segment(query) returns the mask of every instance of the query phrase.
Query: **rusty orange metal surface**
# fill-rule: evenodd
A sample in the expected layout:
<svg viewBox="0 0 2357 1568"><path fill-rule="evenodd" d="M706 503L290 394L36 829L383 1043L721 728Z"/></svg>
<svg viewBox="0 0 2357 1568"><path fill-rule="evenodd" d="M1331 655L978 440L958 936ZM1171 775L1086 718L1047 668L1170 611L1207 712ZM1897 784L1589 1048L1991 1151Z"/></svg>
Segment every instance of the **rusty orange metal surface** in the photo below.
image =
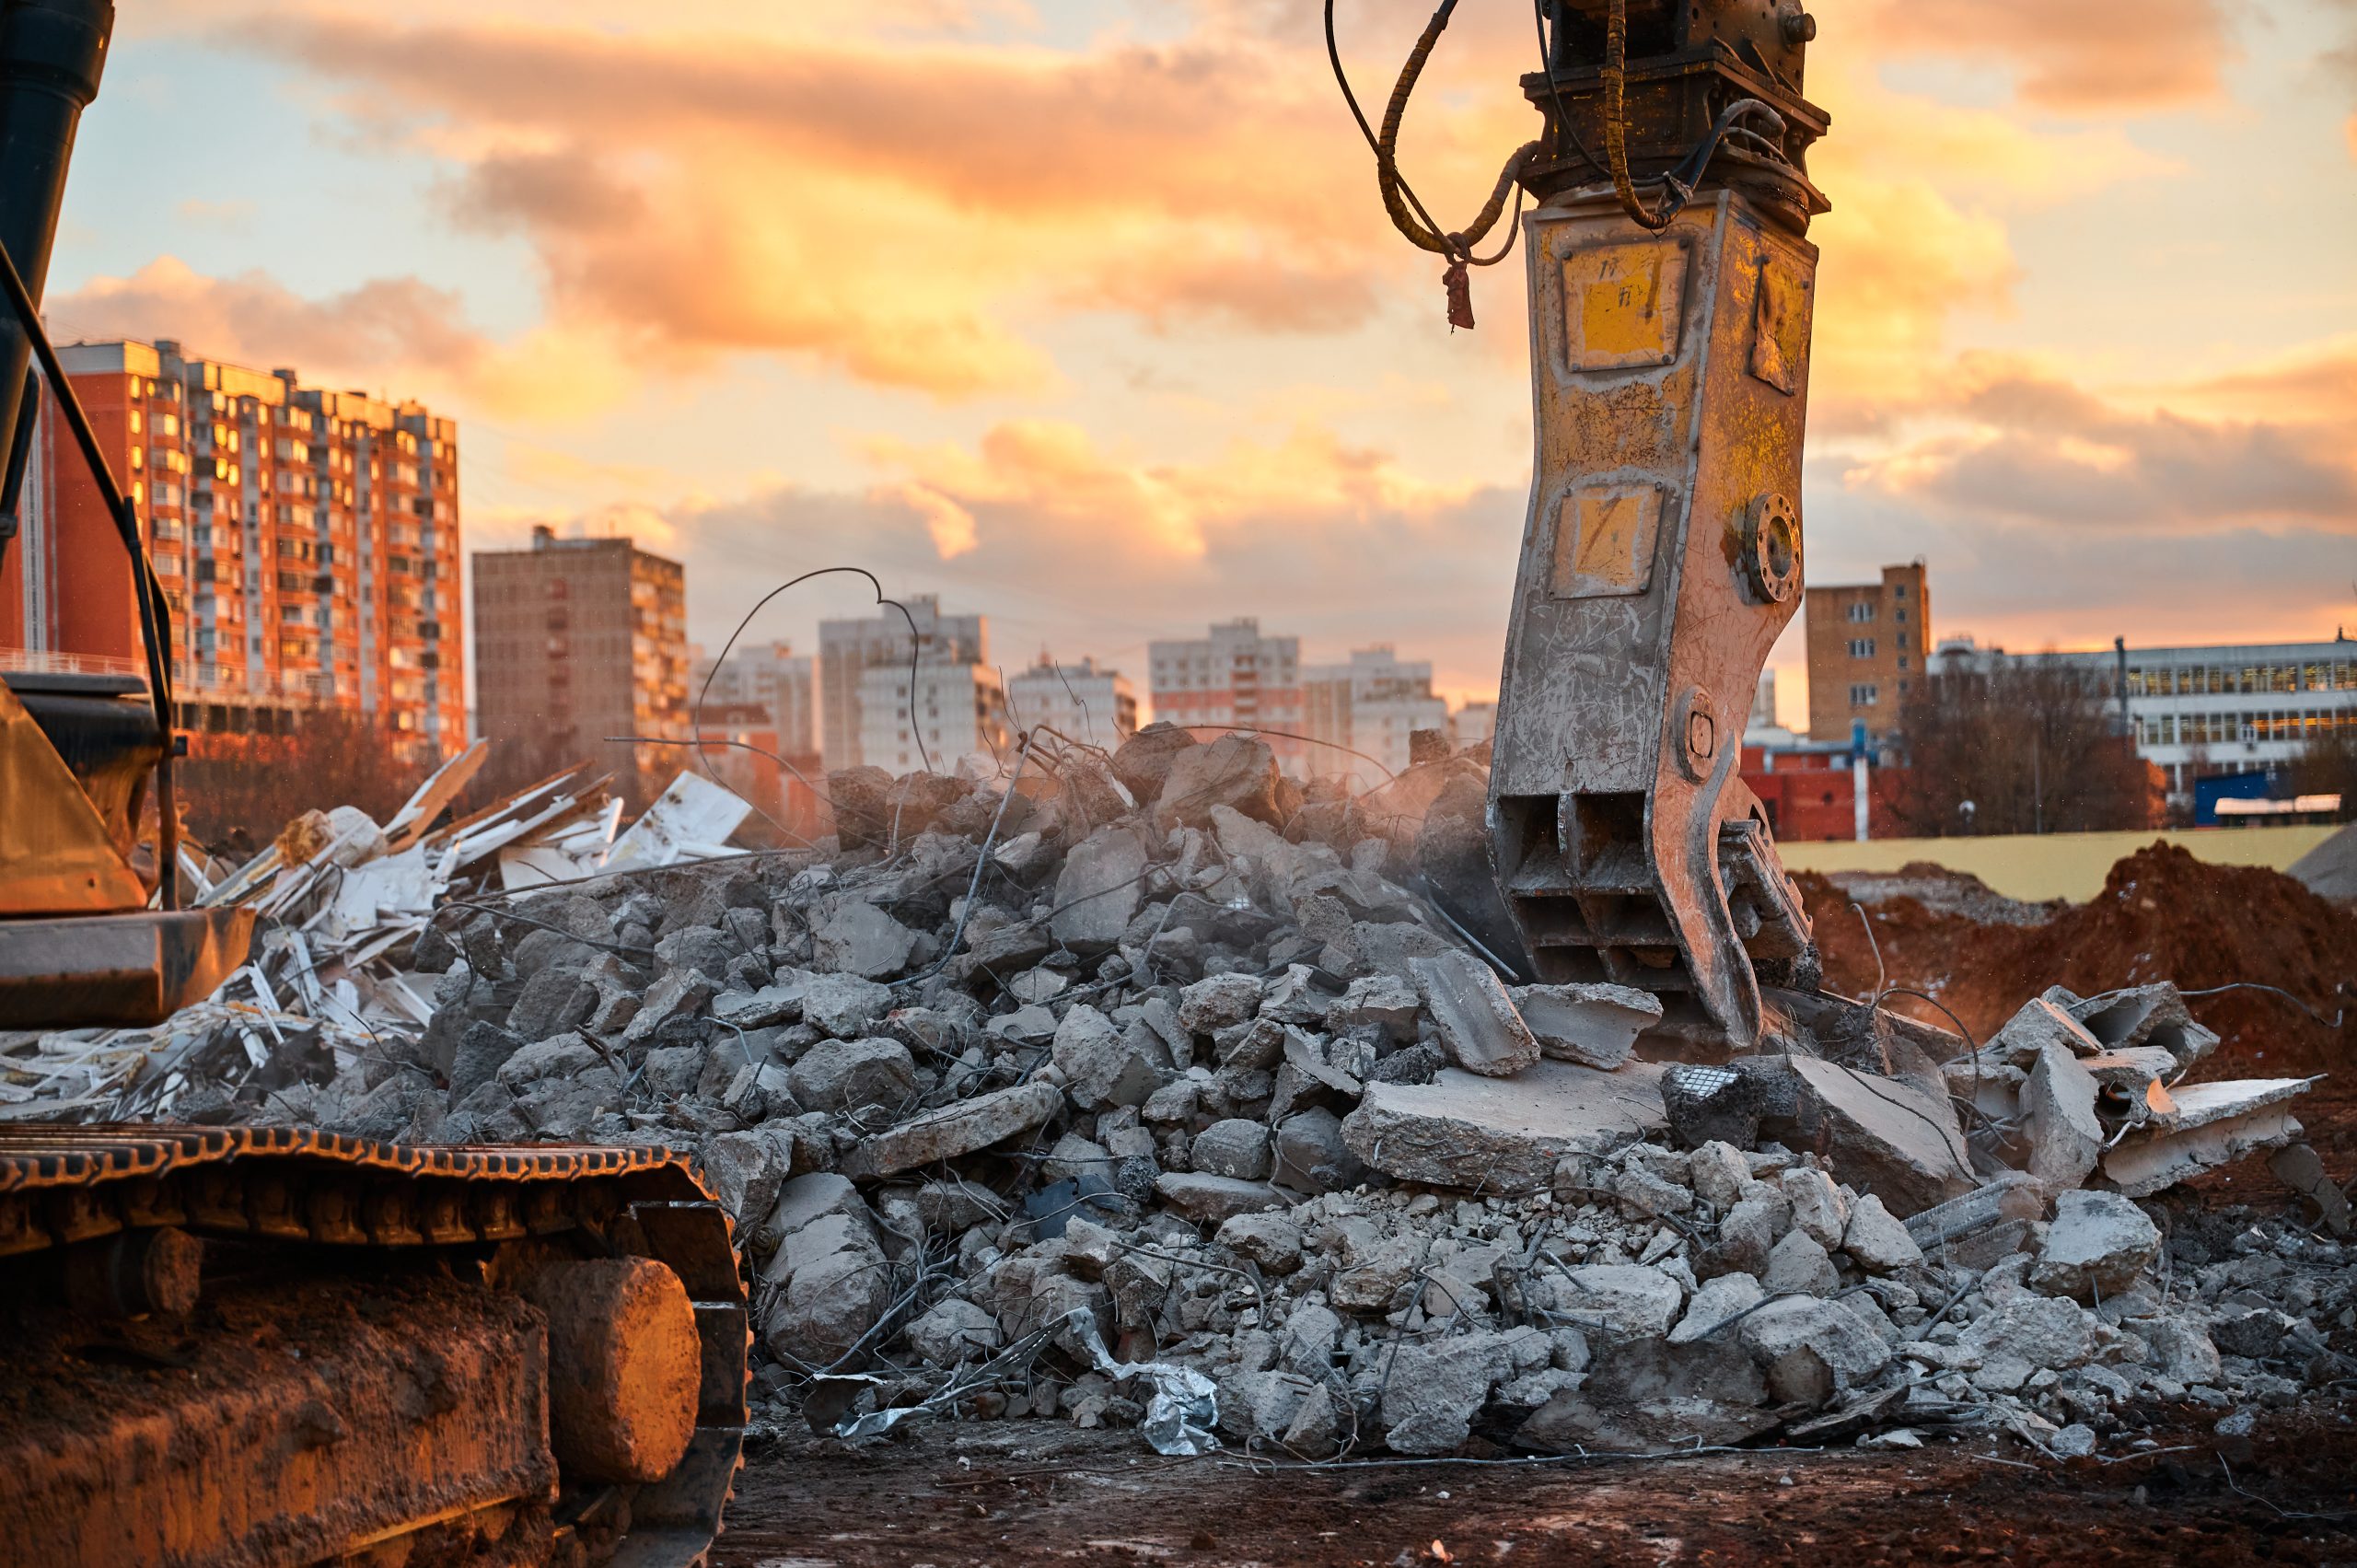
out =
<svg viewBox="0 0 2357 1568"><path fill-rule="evenodd" d="M0 917L139 910L146 907L147 890L129 867L95 806L38 724L5 681L0 681Z"/></svg>

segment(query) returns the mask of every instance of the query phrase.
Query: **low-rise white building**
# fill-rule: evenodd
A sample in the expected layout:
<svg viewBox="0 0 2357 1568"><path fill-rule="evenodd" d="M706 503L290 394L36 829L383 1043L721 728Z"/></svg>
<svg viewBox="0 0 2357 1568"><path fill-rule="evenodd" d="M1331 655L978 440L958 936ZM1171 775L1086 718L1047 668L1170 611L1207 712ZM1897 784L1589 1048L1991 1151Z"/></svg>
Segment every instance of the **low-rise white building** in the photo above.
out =
<svg viewBox="0 0 2357 1568"><path fill-rule="evenodd" d="M2338 729L2357 727L2357 641L2142 648L2008 656L2002 648L1980 649L1968 636L1944 640L1926 665L1929 674L1993 668L2001 661L2064 666L2084 671L2091 687L2124 707L2139 754L2165 772L2172 798L2189 796L2194 779L2213 774L2257 772L2289 761L2318 738Z"/></svg>
<svg viewBox="0 0 2357 1568"><path fill-rule="evenodd" d="M1138 729L1138 700L1129 679L1118 670L1098 668L1093 657L1061 663L1043 652L1038 663L1006 680L1006 699L1010 722L1019 731L1043 726L1073 740L1110 749Z"/></svg>
<svg viewBox="0 0 2357 1568"><path fill-rule="evenodd" d="M1480 744L1492 738L1495 729L1497 705L1495 702L1475 700L1465 703L1450 717L1450 727L1453 745L1459 750Z"/></svg>

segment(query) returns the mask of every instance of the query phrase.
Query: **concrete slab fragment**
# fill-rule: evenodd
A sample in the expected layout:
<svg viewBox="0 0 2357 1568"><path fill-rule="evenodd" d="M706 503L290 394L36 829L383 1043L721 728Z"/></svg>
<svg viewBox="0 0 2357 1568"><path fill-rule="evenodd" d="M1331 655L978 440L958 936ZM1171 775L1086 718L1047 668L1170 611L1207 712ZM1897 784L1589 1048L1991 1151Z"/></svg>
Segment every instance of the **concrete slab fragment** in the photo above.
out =
<svg viewBox="0 0 2357 1568"><path fill-rule="evenodd" d="M1610 1074L1563 1063L1542 1062L1508 1081L1444 1068L1429 1085L1369 1083L1360 1107L1342 1123L1345 1142L1361 1161L1397 1178L1494 1192L1539 1190L1550 1185L1556 1161L1565 1156L1608 1153L1666 1125L1657 1065L1635 1061Z"/></svg>
<svg viewBox="0 0 2357 1568"><path fill-rule="evenodd" d="M1606 1070L1616 1068L1630 1057L1639 1035L1660 1021L1664 1008L1656 996L1630 987L1598 983L1538 985L1514 988L1509 994L1544 1055Z"/></svg>
<svg viewBox="0 0 2357 1568"><path fill-rule="evenodd" d="M2103 1157L2102 1170L2106 1183L2130 1197L2147 1196L2214 1167L2235 1162L2257 1151L2281 1146L2300 1137L2303 1130L2285 1104L2279 1102L2220 1121L2213 1121L2187 1131L2134 1132Z"/></svg>

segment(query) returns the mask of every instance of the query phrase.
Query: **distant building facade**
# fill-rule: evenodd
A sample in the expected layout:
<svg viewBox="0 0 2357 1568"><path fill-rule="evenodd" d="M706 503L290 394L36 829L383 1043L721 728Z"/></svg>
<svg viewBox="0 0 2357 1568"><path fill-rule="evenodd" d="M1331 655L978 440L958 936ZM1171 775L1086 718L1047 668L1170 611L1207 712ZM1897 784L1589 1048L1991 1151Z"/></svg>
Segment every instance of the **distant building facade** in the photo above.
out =
<svg viewBox="0 0 2357 1568"><path fill-rule="evenodd" d="M1058 662L1043 653L1038 664L1007 679L1006 697L1011 722L1018 730L1045 726L1080 743L1112 749L1138 728L1139 703L1129 679L1118 670L1098 668L1092 656L1074 662Z"/></svg>
<svg viewBox="0 0 2357 1568"><path fill-rule="evenodd" d="M560 539L543 525L535 528L530 550L475 552L472 560L477 659L477 728L483 737L543 749L558 765L574 761L608 761L644 803L689 761L678 747L619 747L610 737L691 738L683 567L638 548L628 539Z"/></svg>
<svg viewBox="0 0 2357 1568"><path fill-rule="evenodd" d="M2008 663L2072 668L2084 674L2091 693L2125 706L2125 722L2141 757L2163 770L2173 806L2189 802L2194 781L2213 775L2266 771L2290 761L2321 737L2357 726L2357 642L2346 639L2268 645L2197 645L2007 655L2002 648L1979 648L1968 636L1939 644L1931 662L1932 673L1986 671Z"/></svg>
<svg viewBox="0 0 2357 1568"><path fill-rule="evenodd" d="M912 675L906 662L873 663L864 670L856 693L861 724L856 741L862 764L880 767L896 777L920 769L946 773L968 753L981 751L998 759L1009 758L1013 733L1008 718L1006 693L995 667L974 661L921 660Z"/></svg>
<svg viewBox="0 0 2357 1568"><path fill-rule="evenodd" d="M1869 735L1878 738L1898 726L1900 709L1933 647L1926 567L1920 563L1883 567L1879 583L1861 585L1808 585L1804 597L1810 738L1822 741L1847 741L1854 723L1864 722Z"/></svg>
<svg viewBox="0 0 2357 1568"><path fill-rule="evenodd" d="M739 645L717 664L697 653L691 666L691 703L761 707L769 716L769 729L782 753L797 758L819 756L819 680L815 656L795 654L789 642L779 641L750 646Z"/></svg>
<svg viewBox="0 0 2357 1568"><path fill-rule="evenodd" d="M821 754L829 771L866 764L893 768L891 759L906 749L894 738L902 725L898 719L871 722L864 701L871 671L885 665L899 669L897 707L905 707L910 685L911 622L915 624L917 663L963 668L989 663L987 618L980 614L944 616L936 595L905 598L908 618L888 605L874 617L820 621L818 662L819 710ZM872 756L865 748L869 736L885 737L885 744Z"/></svg>
<svg viewBox="0 0 2357 1568"><path fill-rule="evenodd" d="M1327 745L1313 748L1306 760L1307 772L1316 776L1347 776L1358 789L1374 788L1410 766L1410 736L1419 729L1447 733L1449 718L1446 701L1433 693L1431 663L1399 661L1392 646L1386 645L1353 651L1344 664L1306 667L1301 671L1304 715L1302 733Z"/></svg>
<svg viewBox="0 0 2357 1568"><path fill-rule="evenodd" d="M114 476L129 495L173 618L171 656L183 723L203 749L210 735L278 732L304 708L334 708L377 717L422 759L453 753L466 742L457 424L419 405L304 386L293 368L265 373L186 355L178 343L121 340L64 345L58 354ZM20 505L20 531L0 569L0 659L67 668L134 669L143 653L130 571L119 537L53 395L43 393Z"/></svg>
<svg viewBox="0 0 2357 1568"><path fill-rule="evenodd" d="M1155 720L1186 726L1223 726L1285 732L1268 738L1281 762L1296 774L1303 772L1307 746L1289 736L1301 731L1306 716L1298 637L1262 635L1256 619L1246 618L1213 625L1203 639L1150 642L1148 651L1151 700Z"/></svg>
<svg viewBox="0 0 2357 1568"><path fill-rule="evenodd" d="M1480 700L1465 702L1450 717L1450 729L1453 743L1459 750L1487 742L1494 737L1497 705L1494 701Z"/></svg>

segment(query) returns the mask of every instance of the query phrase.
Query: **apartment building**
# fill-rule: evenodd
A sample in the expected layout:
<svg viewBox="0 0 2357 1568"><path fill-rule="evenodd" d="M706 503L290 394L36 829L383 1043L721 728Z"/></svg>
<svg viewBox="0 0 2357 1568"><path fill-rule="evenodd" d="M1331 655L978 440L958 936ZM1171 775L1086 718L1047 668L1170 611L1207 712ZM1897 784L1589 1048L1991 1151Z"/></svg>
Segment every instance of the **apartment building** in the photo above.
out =
<svg viewBox="0 0 2357 1568"><path fill-rule="evenodd" d="M1357 789L1373 788L1403 771L1411 763L1410 738L1416 730L1448 731L1448 704L1432 691L1432 665L1427 661L1402 662L1389 644L1353 651L1344 664L1306 667L1301 671L1302 734L1324 744L1312 749L1306 763L1313 776L1347 776Z"/></svg>
<svg viewBox="0 0 2357 1568"><path fill-rule="evenodd" d="M1933 648L1926 569L1921 561L1882 568L1879 583L1858 585L1808 585L1805 598L1805 635L1810 736L1818 740L1847 739L1854 723L1864 722L1870 736L1880 738L1899 725L1899 710Z"/></svg>
<svg viewBox="0 0 2357 1568"><path fill-rule="evenodd" d="M682 566L638 548L627 538L558 538L549 527L538 526L528 550L473 553L478 733L544 752L554 765L586 759L612 767L634 804L644 805L688 761L679 747L622 747L612 737L688 739L691 712Z"/></svg>
<svg viewBox="0 0 2357 1568"><path fill-rule="evenodd" d="M911 623L914 623L916 662L965 668L989 663L988 626L983 615L944 616L937 596L924 595L903 599L909 617L888 605L875 617L820 621L818 674L822 754L829 771L868 763L889 768L901 749L893 738L876 755L868 755L864 742L870 734L893 738L900 727L898 721L869 724L863 703L870 670L889 664L900 671L897 686L905 707L911 654Z"/></svg>
<svg viewBox="0 0 2357 1568"><path fill-rule="evenodd" d="M716 705L761 708L769 717L768 729L782 753L797 761L819 754L819 665L815 656L794 654L790 642L775 641L766 645L737 646L717 665L694 649L690 689L691 703L699 697L708 710Z"/></svg>
<svg viewBox="0 0 2357 1568"><path fill-rule="evenodd" d="M1979 648L1969 636L1943 640L1931 658L1931 673L1989 671L2006 664L2066 668L2083 674L2091 695L2116 703L2124 700L2127 723L2142 758L2164 770L2173 805L2189 801L2194 780L2216 774L2261 772L2286 763L2323 736L2357 727L2357 641L2347 639L2266 645L2196 645L2137 648L2120 644L2107 649L2008 656L2002 648Z"/></svg>
<svg viewBox="0 0 2357 1568"><path fill-rule="evenodd" d="M1497 708L1495 701L1478 700L1466 702L1451 714L1449 726L1453 747L1460 750L1491 740L1494 735Z"/></svg>
<svg viewBox="0 0 2357 1568"><path fill-rule="evenodd" d="M256 370L187 355L176 341L116 341L64 345L58 354L109 464L130 497L169 607L176 691L200 751L211 735L277 731L304 708L327 706L375 715L407 738L421 760L454 752L465 742L457 424L420 405L303 385L296 369ZM116 530L53 396L42 396L20 506L20 534L0 571L0 659L64 668L136 669L143 652L130 570Z"/></svg>
<svg viewBox="0 0 2357 1568"><path fill-rule="evenodd" d="M1036 665L1008 679L1006 696L1009 716L1018 730L1044 726L1074 740L1111 749L1138 728L1139 704L1129 679L1118 670L1099 668L1093 657L1060 663L1043 652Z"/></svg>
<svg viewBox="0 0 2357 1568"><path fill-rule="evenodd" d="M897 776L920 770L948 773L965 754L981 751L1000 759L1009 758L1012 737L1005 691L995 668L983 663L920 660L913 675L905 661L870 664L862 673L857 693L861 727L857 737L858 755L865 765L878 766Z"/></svg>
<svg viewBox="0 0 2357 1568"><path fill-rule="evenodd" d="M1298 776L1304 773L1308 746L1291 736L1301 731L1306 716L1298 637L1261 635L1257 619L1245 618L1213 625L1203 639L1150 642L1148 653L1151 700L1155 720L1187 726L1220 726L1285 732L1266 737L1283 766Z"/></svg>

